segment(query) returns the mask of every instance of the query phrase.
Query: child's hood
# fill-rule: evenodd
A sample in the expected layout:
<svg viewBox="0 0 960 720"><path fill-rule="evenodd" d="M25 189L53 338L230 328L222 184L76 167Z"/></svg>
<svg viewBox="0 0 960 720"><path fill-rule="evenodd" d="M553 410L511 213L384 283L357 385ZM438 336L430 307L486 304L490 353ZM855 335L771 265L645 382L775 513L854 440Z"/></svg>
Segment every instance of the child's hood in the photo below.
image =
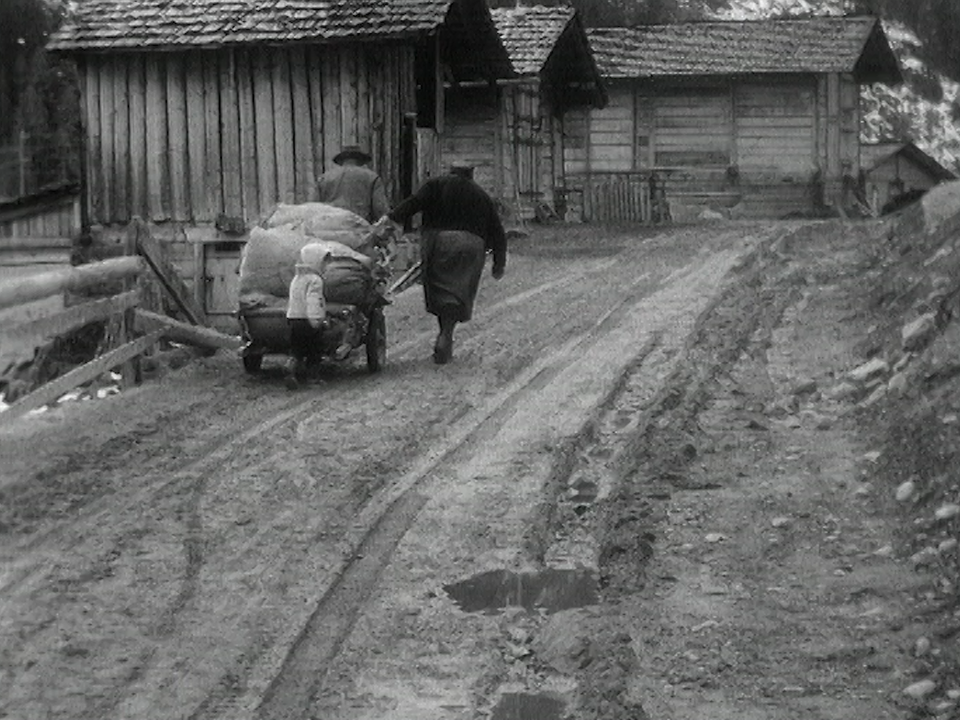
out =
<svg viewBox="0 0 960 720"><path fill-rule="evenodd" d="M320 244L308 244L301 249L299 260L295 266L297 271L303 273L311 271L319 274L322 271L324 260L330 256L329 249Z"/></svg>

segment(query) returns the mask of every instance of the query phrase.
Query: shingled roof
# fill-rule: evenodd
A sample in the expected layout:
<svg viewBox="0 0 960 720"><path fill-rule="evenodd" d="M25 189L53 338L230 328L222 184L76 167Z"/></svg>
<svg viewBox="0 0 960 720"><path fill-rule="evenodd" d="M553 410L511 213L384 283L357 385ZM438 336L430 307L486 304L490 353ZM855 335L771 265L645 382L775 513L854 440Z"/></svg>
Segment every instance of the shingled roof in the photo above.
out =
<svg viewBox="0 0 960 720"><path fill-rule="evenodd" d="M766 73L806 73L853 72L860 82L902 82L898 61L891 49L878 19L871 17L837 17L820 18L689 23L628 28L607 28L587 31L602 75L606 78L652 78L670 76L720 75Z"/></svg>
<svg viewBox="0 0 960 720"><path fill-rule="evenodd" d="M607 101L603 84L584 29L575 8L565 6L523 6L521 7L492 9L491 13L498 32L509 55L515 72L521 76L540 76L572 101L575 93L580 101L589 96L589 104L602 105Z"/></svg>
<svg viewBox="0 0 960 720"><path fill-rule="evenodd" d="M408 36L433 31L443 24L454 0L82 0L74 13L52 38L48 46L55 50L171 49L249 44L379 39Z"/></svg>
<svg viewBox="0 0 960 720"><path fill-rule="evenodd" d="M521 75L533 75L540 72L561 35L577 14L573 8L560 6L552 7L534 6L526 7L492 9L491 13L498 31L508 52L516 72Z"/></svg>

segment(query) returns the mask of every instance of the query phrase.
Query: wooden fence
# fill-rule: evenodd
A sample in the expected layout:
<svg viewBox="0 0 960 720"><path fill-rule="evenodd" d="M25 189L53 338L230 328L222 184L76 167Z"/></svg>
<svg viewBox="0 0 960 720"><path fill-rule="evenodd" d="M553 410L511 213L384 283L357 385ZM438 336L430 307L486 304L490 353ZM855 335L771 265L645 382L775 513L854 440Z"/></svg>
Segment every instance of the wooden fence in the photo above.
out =
<svg viewBox="0 0 960 720"><path fill-rule="evenodd" d="M140 257L120 257L73 268L42 273L0 285L0 312L67 292L80 293L110 284L123 286L119 293L82 302L57 312L20 323L11 323L0 326L0 343L36 343L38 339L57 337L98 321L115 321L118 328L116 346L90 361L71 370L21 397L0 414L0 423L6 422L29 411L54 402L64 394L116 367L121 367L121 388L138 382L138 373L134 360L157 342L165 332L160 328L139 337L134 336L135 312L140 300L137 278L145 266Z"/></svg>
<svg viewBox="0 0 960 720"><path fill-rule="evenodd" d="M569 185L567 202L574 209L579 206L581 220L589 222L628 222L651 223L660 220L654 181L649 171L621 171L617 172L596 172L568 174L567 180Z"/></svg>
<svg viewBox="0 0 960 720"><path fill-rule="evenodd" d="M239 349L241 338L223 334L203 326L204 314L164 254L160 243L152 238L146 225L136 217L127 229L126 255L66 269L41 273L0 284L0 345L30 350L93 323L106 321L113 330L114 346L93 359L38 387L14 401L0 416L0 424L55 401L66 393L117 367L121 369L120 389L140 382L139 357L148 352L162 339L188 344L208 350ZM17 309L68 293L84 295L90 291L118 287L120 291L32 317L26 312L17 321ZM167 316L162 310L161 294L167 296L182 321Z"/></svg>

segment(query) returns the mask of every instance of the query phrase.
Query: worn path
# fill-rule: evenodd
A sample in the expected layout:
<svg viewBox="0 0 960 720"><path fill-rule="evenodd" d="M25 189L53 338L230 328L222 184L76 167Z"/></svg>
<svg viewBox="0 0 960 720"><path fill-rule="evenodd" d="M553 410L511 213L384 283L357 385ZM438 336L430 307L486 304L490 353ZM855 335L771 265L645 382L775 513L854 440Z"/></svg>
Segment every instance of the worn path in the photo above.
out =
<svg viewBox="0 0 960 720"><path fill-rule="evenodd" d="M13 425L0 435L0 591L4 600L0 629L0 712L14 718L295 717L312 702L329 703L330 662L384 577L387 603L398 571L446 503L448 531L468 519L470 528L438 553L434 585L483 567L521 563L545 526L541 482L613 388L624 367L646 353L669 355L737 258L782 229L772 226L732 226L719 230L690 230L644 239L617 232L606 238L560 237L516 248L506 280L484 283L477 319L460 330L456 363L440 369L428 361L433 329L415 292L400 298L389 314L391 344L388 370L368 377L360 366L332 371L323 386L292 395L284 391L275 367L258 379L244 378L234 357L211 358L119 397L57 409ZM333 619L337 632L315 644L325 618ZM484 511L471 504L471 484L476 490ZM410 526L399 556L390 553ZM384 600L374 599L368 610L376 615ZM504 522L505 534L485 529Z"/></svg>

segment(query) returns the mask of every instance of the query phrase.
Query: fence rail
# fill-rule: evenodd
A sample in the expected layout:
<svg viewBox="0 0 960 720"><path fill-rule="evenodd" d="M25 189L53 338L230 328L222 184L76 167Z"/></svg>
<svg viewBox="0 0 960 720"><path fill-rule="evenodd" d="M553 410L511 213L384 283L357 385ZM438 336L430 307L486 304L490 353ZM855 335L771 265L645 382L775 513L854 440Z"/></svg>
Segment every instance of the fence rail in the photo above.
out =
<svg viewBox="0 0 960 720"><path fill-rule="evenodd" d="M0 325L0 342L28 341L60 336L97 321L117 321L116 346L99 356L42 385L14 401L0 416L1 424L54 401L66 393L116 367L121 367L121 388L138 381L134 360L161 339L163 331L159 330L134 338L135 310L140 300L140 294L136 287L137 278L144 269L144 263L139 257L131 256L106 260L74 268L47 272L0 284L0 310L6 310L69 292L80 293L120 282L123 290L111 296L87 301L30 321Z"/></svg>
<svg viewBox="0 0 960 720"><path fill-rule="evenodd" d="M45 272L0 283L0 347L13 348L14 352L30 351L96 322L107 322L113 330L111 347L103 349L99 355L19 397L0 414L0 424L55 401L66 393L117 367L121 369L121 389L140 381L139 357L149 352L161 338L187 344L208 351L222 349L237 350L242 339L205 327L204 315L145 223L136 217L127 228L126 255L70 268ZM84 295L92 290L101 293L92 299L34 317L26 310L32 304L69 293ZM160 293L167 295L187 322L178 321L159 312ZM112 289L112 294L104 295L104 288Z"/></svg>
<svg viewBox="0 0 960 720"><path fill-rule="evenodd" d="M661 221L656 177L649 171L634 171L602 172L592 171L587 173L570 174L567 179L571 189L579 195L579 204L582 220L590 222L634 222L649 223Z"/></svg>

